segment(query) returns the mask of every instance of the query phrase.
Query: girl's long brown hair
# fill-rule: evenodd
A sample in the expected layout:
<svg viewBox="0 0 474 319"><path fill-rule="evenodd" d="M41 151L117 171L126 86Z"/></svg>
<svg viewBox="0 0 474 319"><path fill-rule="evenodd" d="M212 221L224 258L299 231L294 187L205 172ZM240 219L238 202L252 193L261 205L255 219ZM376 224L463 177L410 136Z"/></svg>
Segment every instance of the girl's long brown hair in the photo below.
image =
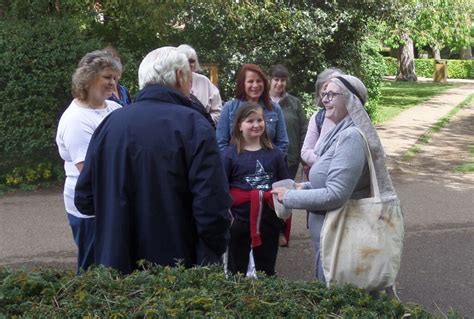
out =
<svg viewBox="0 0 474 319"><path fill-rule="evenodd" d="M238 155L239 154L245 151L245 141L242 133L240 130L240 126L242 122L249 117L252 113L262 112L263 117L263 108L259 104L252 102L244 102L239 108L237 112L231 136L230 144L234 144L236 146ZM260 145L265 149L272 149L273 147L272 143L266 132L266 122L263 134L260 137Z"/></svg>
<svg viewBox="0 0 474 319"><path fill-rule="evenodd" d="M262 79L264 87L260 99L262 99L267 109L272 110L272 105L269 93L269 85L268 81L267 76L263 70L257 65L253 64L243 64L239 70L237 75L235 93L235 98L242 100L246 100L245 86L245 82L247 70L258 74L261 79Z"/></svg>

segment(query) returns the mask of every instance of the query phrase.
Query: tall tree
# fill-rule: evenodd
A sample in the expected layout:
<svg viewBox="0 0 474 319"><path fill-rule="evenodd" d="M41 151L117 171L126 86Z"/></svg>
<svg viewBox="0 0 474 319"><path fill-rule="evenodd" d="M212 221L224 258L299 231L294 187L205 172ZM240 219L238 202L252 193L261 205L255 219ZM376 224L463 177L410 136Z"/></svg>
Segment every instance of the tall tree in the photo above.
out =
<svg viewBox="0 0 474 319"><path fill-rule="evenodd" d="M386 44L393 48L398 48L397 56L399 65L396 79L406 81L417 81L414 59L413 30L415 26L416 17L420 10L420 3L416 0L401 0L387 3L387 14L381 24L381 29L384 34Z"/></svg>
<svg viewBox="0 0 474 319"><path fill-rule="evenodd" d="M473 12L472 0L400 0L387 3L389 13L383 23L385 32L385 43L390 46L399 48L398 56L399 62L399 68L397 76L397 80L406 80L411 81L416 80L416 71L414 65L414 43L418 46L429 46L432 50L434 57L437 59L441 58L440 51L445 47L449 47L454 50L459 50L463 47L469 47L471 43L470 27L471 25L470 18Z"/></svg>
<svg viewBox="0 0 474 319"><path fill-rule="evenodd" d="M441 58L441 49L448 46L453 50L458 50L470 44L470 15L473 11L473 4L472 0L420 0L420 12L416 17L415 27L413 31L414 36L418 45L423 46L429 46L432 50L433 56L436 60Z"/></svg>

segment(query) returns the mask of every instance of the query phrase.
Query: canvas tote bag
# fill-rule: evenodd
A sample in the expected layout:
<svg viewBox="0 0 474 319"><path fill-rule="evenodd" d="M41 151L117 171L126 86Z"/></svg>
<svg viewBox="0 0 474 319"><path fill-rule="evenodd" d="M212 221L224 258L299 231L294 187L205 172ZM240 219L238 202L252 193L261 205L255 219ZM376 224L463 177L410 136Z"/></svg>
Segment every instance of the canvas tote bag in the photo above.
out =
<svg viewBox="0 0 474 319"><path fill-rule="evenodd" d="M398 200L390 202L381 202L380 194L373 162L366 138L363 133L359 130L365 141L371 182L372 197L355 200L348 200L342 207L327 212L325 218L321 233L321 255L324 273L328 286L335 285L351 284L369 291L378 290L393 285L399 269L403 243L404 232L402 211Z"/></svg>

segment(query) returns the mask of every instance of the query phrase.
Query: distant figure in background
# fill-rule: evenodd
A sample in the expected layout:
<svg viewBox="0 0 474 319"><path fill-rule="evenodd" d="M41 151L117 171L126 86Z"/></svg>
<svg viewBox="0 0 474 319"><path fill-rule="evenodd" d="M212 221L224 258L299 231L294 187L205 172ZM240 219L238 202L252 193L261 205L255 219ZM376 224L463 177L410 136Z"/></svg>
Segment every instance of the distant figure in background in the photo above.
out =
<svg viewBox="0 0 474 319"><path fill-rule="evenodd" d="M300 162L300 155L307 128L307 117L299 99L287 92L287 87L289 80L289 74L288 69L283 65L279 64L272 67L270 71L270 97L272 101L279 104L284 114L286 126L289 142L287 159L288 165L288 170L290 178L294 180L298 170ZM288 246L288 241L290 237L291 225L291 217L286 221L284 231L280 234L279 245L284 247Z"/></svg>
<svg viewBox="0 0 474 319"><path fill-rule="evenodd" d="M87 270L90 265L94 263L94 249L93 251L95 221L94 217L81 214L74 204L75 188L79 175L82 170L87 151L92 134L106 116L112 111L122 106L107 99L112 93L117 84L118 79L122 71L122 66L119 60L115 59L110 52L103 50L98 50L86 54L80 61L72 77L72 92L74 99L61 117L58 126L56 141L60 155L63 160L66 178L64 188L64 201L68 219L73 235L74 240L78 248L77 265L77 271Z"/></svg>
<svg viewBox="0 0 474 319"><path fill-rule="evenodd" d="M295 178L300 162L300 154L306 134L307 126L307 120L306 115L300 100L286 91L289 80L289 74L288 69L283 65L279 64L272 67L270 71L270 97L272 101L279 104L283 112L285 120L289 143L287 156L288 164L288 171L291 179Z"/></svg>
<svg viewBox="0 0 474 319"><path fill-rule="evenodd" d="M125 106L131 103L131 100L129 92L127 88L119 83L119 81L117 81L117 85L116 85L112 94L108 99L109 100L113 101L123 106ZM104 50L109 52L110 53L121 63L121 59L119 54L117 50L113 47L111 46L107 46ZM119 76L118 80L120 80L122 73Z"/></svg>
<svg viewBox="0 0 474 319"><path fill-rule="evenodd" d="M183 44L178 47L178 50L186 55L192 72L192 83L191 94L199 100L204 107L206 112L210 115L215 127L217 124L221 115L222 103L220 93L217 87L205 76L195 72L200 71L200 66L196 52L192 47L186 44Z"/></svg>
<svg viewBox="0 0 474 319"><path fill-rule="evenodd" d="M312 115L310 119L307 131L301 151L301 157L304 163L304 170L307 177L310 167L317 161L317 156L315 153L316 148L324 135L332 129L336 125L333 121L325 116L326 110L321 101L320 97L326 85L331 79L341 75L346 74L338 68L329 68L319 73L315 85L315 105L321 108L318 112Z"/></svg>

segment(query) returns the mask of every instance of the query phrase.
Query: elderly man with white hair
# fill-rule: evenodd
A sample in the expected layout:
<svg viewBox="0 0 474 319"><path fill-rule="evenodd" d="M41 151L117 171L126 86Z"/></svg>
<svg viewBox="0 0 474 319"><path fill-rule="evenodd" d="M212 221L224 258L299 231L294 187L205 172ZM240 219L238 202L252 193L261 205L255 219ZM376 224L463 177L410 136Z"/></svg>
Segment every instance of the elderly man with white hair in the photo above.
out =
<svg viewBox="0 0 474 319"><path fill-rule="evenodd" d="M84 215L96 215L95 246L95 263L115 268L124 273L129 273L138 268L137 261L146 260L156 264L173 266L179 261L186 267L219 261L219 256L224 253L228 242L230 221L228 210L230 203L227 183L216 142L214 131L208 121L194 109L189 98L191 85L191 72L187 57L173 47L163 47L150 52L144 59L139 68L139 85L141 90L131 106L110 114L97 129L91 140L84 166L76 187L75 204Z"/></svg>
<svg viewBox="0 0 474 319"><path fill-rule="evenodd" d="M190 46L186 44L178 45L178 50L186 55L192 72L192 81L191 94L195 96L204 107L206 113L210 115L215 125L217 125L222 111L222 102L219 90L207 77L196 72L201 70L200 69L199 61L195 50Z"/></svg>

